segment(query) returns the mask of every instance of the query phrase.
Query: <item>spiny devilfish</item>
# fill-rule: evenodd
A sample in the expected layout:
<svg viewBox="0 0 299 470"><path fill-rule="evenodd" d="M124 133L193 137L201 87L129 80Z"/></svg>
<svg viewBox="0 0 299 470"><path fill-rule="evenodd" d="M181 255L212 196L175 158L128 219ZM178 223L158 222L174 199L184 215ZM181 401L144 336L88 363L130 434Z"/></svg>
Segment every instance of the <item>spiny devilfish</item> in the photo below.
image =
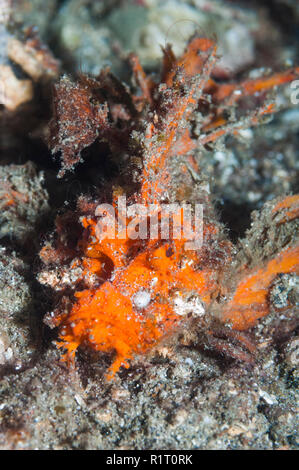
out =
<svg viewBox="0 0 299 470"><path fill-rule="evenodd" d="M65 349L64 360L73 361L78 347L85 345L97 351L115 352L115 359L110 368L111 377L123 366L127 368L132 355L145 352L189 314L201 318L216 305L219 319L237 330L247 329L269 312L268 291L277 274L298 271L299 245L289 245L270 259L251 269L246 266L231 267L235 253L233 245L227 240L220 224L215 216L209 194L201 183L193 182L200 173L194 155L194 150L213 143L227 134L237 135L240 130L257 124L274 111L274 104L265 101L265 92L273 87L292 81L299 73L298 68L286 72L241 83L218 84L210 77L216 62L216 45L212 40L196 37L191 41L182 57L176 60L170 45L165 49L160 84L147 77L135 55L130 57L135 80L141 91L138 96L134 96L107 71L102 72L98 79L83 77L75 85L65 78L55 87L55 113L50 144L54 152L61 151L63 164L61 175L79 161L81 150L96 140L108 142L111 151L127 153L132 183L129 204L138 203L150 208L151 203L161 208L163 203L175 201L204 204L203 243L201 250L185 250L186 238L177 239L170 234L168 241L162 238L132 239L128 234L123 238L98 238L96 229L99 219L93 211L101 199L91 202L81 197L76 213L69 213L57 219L57 233L55 247L48 243L40 252L44 263L57 268L40 273L39 280L64 293L57 310L46 317L49 325L59 327L60 335L59 348ZM299 196L288 196L273 205L273 217L282 213L279 224L288 224L298 216ZM257 108L236 120L231 112L245 98L250 98ZM115 209L117 196L125 192L127 183L114 187L112 198ZM195 139L191 124L195 115L201 129ZM70 237L73 219L80 220L81 227Z"/></svg>

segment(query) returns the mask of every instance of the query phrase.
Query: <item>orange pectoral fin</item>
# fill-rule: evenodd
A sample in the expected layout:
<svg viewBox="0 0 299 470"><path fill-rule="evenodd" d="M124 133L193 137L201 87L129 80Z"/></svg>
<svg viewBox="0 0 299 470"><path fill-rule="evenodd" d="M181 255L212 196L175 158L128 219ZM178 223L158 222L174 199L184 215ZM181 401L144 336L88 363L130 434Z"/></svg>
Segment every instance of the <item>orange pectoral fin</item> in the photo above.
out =
<svg viewBox="0 0 299 470"><path fill-rule="evenodd" d="M249 274L239 282L234 295L222 314L222 321L232 323L233 329L244 330L255 325L258 319L268 314L270 309L268 297L270 287L277 274L294 272L298 273L299 269L299 244L281 252L274 258L269 261L264 268L255 271Z"/></svg>

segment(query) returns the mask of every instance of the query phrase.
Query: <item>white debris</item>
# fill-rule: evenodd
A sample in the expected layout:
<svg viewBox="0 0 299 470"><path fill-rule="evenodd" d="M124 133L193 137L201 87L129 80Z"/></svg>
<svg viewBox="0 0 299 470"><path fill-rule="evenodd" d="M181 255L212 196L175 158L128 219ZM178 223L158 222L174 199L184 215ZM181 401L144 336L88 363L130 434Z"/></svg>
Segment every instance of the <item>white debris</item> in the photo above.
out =
<svg viewBox="0 0 299 470"><path fill-rule="evenodd" d="M79 407L83 408L87 405L86 404L83 398L77 393L74 396L75 401L76 401L79 406Z"/></svg>
<svg viewBox="0 0 299 470"><path fill-rule="evenodd" d="M205 313L204 307L200 299L197 295L191 295L186 296L179 293L175 296L174 301L174 310L177 315L184 316L189 313L193 313L191 314L196 317L201 316Z"/></svg>
<svg viewBox="0 0 299 470"><path fill-rule="evenodd" d="M277 404L277 400L274 395L271 395L269 394L265 391L260 389L259 392L259 396L264 399L265 402L269 405Z"/></svg>
<svg viewBox="0 0 299 470"><path fill-rule="evenodd" d="M0 335L0 364L2 365L9 361L13 358L13 351L11 347L9 345L9 340L6 334L7 333L1 332Z"/></svg>
<svg viewBox="0 0 299 470"><path fill-rule="evenodd" d="M151 300L151 295L148 291L144 290L139 290L133 297L133 302L136 307L140 309L142 309L146 308L149 304Z"/></svg>
<svg viewBox="0 0 299 470"><path fill-rule="evenodd" d="M253 133L252 129L242 129L238 131L239 135L243 138L247 140L251 140L253 137Z"/></svg>
<svg viewBox="0 0 299 470"><path fill-rule="evenodd" d="M185 361L186 364L190 366L193 366L194 364L194 363L191 358L186 358Z"/></svg>

